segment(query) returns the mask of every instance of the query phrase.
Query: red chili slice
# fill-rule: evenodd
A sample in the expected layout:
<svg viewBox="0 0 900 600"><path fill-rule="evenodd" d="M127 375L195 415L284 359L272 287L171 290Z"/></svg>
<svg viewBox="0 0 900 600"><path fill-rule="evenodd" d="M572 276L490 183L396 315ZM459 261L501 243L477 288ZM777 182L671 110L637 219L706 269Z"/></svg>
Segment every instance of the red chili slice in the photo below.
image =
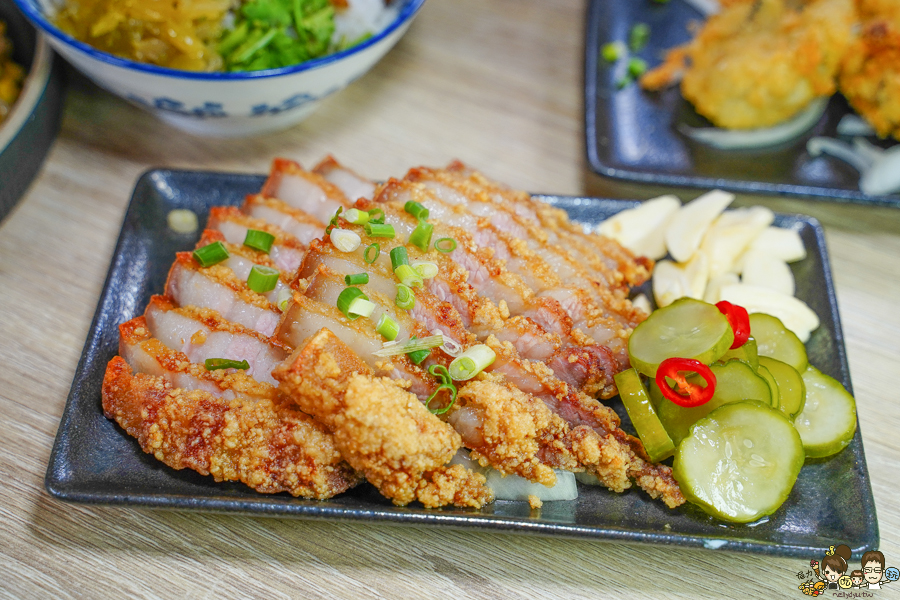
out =
<svg viewBox="0 0 900 600"><path fill-rule="evenodd" d="M734 342L729 349L735 349L740 347L750 338L750 329L749 316L747 310L742 307L723 300L719 302L715 305L718 309L727 319L734 333Z"/></svg>
<svg viewBox="0 0 900 600"><path fill-rule="evenodd" d="M716 377L708 367L700 361L693 359L675 357L666 359L659 365L655 379L656 383L663 395L674 403L686 408L690 408L702 405L709 401L714 394L716 383ZM687 381L687 374L696 374L705 380L707 386L701 386ZM674 380L676 385L675 390L670 386L666 378Z"/></svg>

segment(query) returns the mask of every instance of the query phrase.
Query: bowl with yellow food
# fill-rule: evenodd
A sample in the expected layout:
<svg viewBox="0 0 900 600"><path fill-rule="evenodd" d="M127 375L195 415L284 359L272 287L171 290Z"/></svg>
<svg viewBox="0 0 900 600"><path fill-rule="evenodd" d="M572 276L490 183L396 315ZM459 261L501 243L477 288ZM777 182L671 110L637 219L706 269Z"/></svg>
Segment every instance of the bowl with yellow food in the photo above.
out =
<svg viewBox="0 0 900 600"><path fill-rule="evenodd" d="M393 47L408 28L424 0L254 0L14 0L21 10L68 62L105 89L149 111L163 121L188 133L218 137L241 137L288 129L308 116L325 99L361 77Z"/></svg>

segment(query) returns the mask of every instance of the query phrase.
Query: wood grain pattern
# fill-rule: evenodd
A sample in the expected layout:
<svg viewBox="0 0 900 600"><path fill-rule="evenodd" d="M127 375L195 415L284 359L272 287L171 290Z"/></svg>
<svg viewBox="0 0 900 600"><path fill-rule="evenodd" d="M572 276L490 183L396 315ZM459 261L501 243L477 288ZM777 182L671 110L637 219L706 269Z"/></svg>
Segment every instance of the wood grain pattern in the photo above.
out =
<svg viewBox="0 0 900 600"><path fill-rule="evenodd" d="M590 174L584 162L581 98L583 32L586 3L573 0L429 0L405 39L366 76L329 101L307 121L289 131L250 140L204 140L183 135L72 74L62 132L40 175L0 230L0 598L421 598L425 599L648 598L793 597L805 561L679 549L422 528L271 519L72 505L55 501L43 490L43 477L55 433L134 182L149 167L175 167L260 173L277 154L311 164L329 151L370 177L383 178L417 164L441 165L456 157L515 187L539 192L646 198L661 190L618 185ZM813 215L825 224L882 536L881 548L891 564L900 564L899 449L896 375L900 372L900 268L900 211L815 202L744 196L740 202Z"/></svg>

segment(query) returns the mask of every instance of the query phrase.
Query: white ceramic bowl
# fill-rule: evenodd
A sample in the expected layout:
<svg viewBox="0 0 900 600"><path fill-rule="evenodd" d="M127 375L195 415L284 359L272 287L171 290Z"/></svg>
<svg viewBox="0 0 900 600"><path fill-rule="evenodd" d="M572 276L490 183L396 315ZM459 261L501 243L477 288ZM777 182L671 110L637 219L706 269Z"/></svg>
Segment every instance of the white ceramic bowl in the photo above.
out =
<svg viewBox="0 0 900 600"><path fill-rule="evenodd" d="M424 0L399 0L398 15L386 28L353 48L290 67L269 70L232 73L204 73L175 70L127 60L98 50L63 33L46 18L46 10L53 4L53 0L15 0L16 4L34 25L47 34L48 42L72 65L105 89L150 111L165 122L190 133L216 137L234 137L254 135L285 129L307 117L324 98L342 89L368 71L404 34Z"/></svg>

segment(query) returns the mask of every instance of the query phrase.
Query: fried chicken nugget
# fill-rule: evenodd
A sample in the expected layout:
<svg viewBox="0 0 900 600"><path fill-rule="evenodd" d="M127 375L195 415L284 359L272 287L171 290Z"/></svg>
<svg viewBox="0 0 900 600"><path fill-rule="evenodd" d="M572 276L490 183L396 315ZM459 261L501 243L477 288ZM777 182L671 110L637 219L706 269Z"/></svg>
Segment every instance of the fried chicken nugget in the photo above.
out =
<svg viewBox="0 0 900 600"><path fill-rule="evenodd" d="M333 433L335 442L343 457L383 494L397 505L403 506L417 500L427 507L452 505L476 508L493 501L493 492L485 486L486 478L459 465L446 465L463 445L459 434L427 410L417 397L403 389L395 380L374 377L370 368L330 331L323 328L273 372L282 389L294 399L302 410L315 418Z"/></svg>
<svg viewBox="0 0 900 600"><path fill-rule="evenodd" d="M123 358L116 356L109 362L102 386L102 405L107 418L113 419L138 441L143 450L174 469L190 468L204 475L212 475L216 481L240 481L260 492L271 493L286 491L295 496L325 499L345 491L359 482L360 478L340 456L329 434L310 417L277 401L265 399L254 402L246 399L225 400L205 391L174 388L165 378L141 373L135 374Z"/></svg>
<svg viewBox="0 0 900 600"><path fill-rule="evenodd" d="M857 4L863 23L860 35L849 48L844 58L838 80L840 91L856 111L872 125L878 135L882 138L892 136L900 141L900 4L894 0L859 0Z"/></svg>
<svg viewBox="0 0 900 600"><path fill-rule="evenodd" d="M693 40L684 46L673 50L662 65L644 75L640 84L646 89L660 89L683 73L681 84L682 95L695 106L697 111L719 127L745 129L773 126L794 116L816 98L831 95L836 91L836 77L842 58L852 42L856 13L853 0L731 0L720 13L709 18Z"/></svg>

